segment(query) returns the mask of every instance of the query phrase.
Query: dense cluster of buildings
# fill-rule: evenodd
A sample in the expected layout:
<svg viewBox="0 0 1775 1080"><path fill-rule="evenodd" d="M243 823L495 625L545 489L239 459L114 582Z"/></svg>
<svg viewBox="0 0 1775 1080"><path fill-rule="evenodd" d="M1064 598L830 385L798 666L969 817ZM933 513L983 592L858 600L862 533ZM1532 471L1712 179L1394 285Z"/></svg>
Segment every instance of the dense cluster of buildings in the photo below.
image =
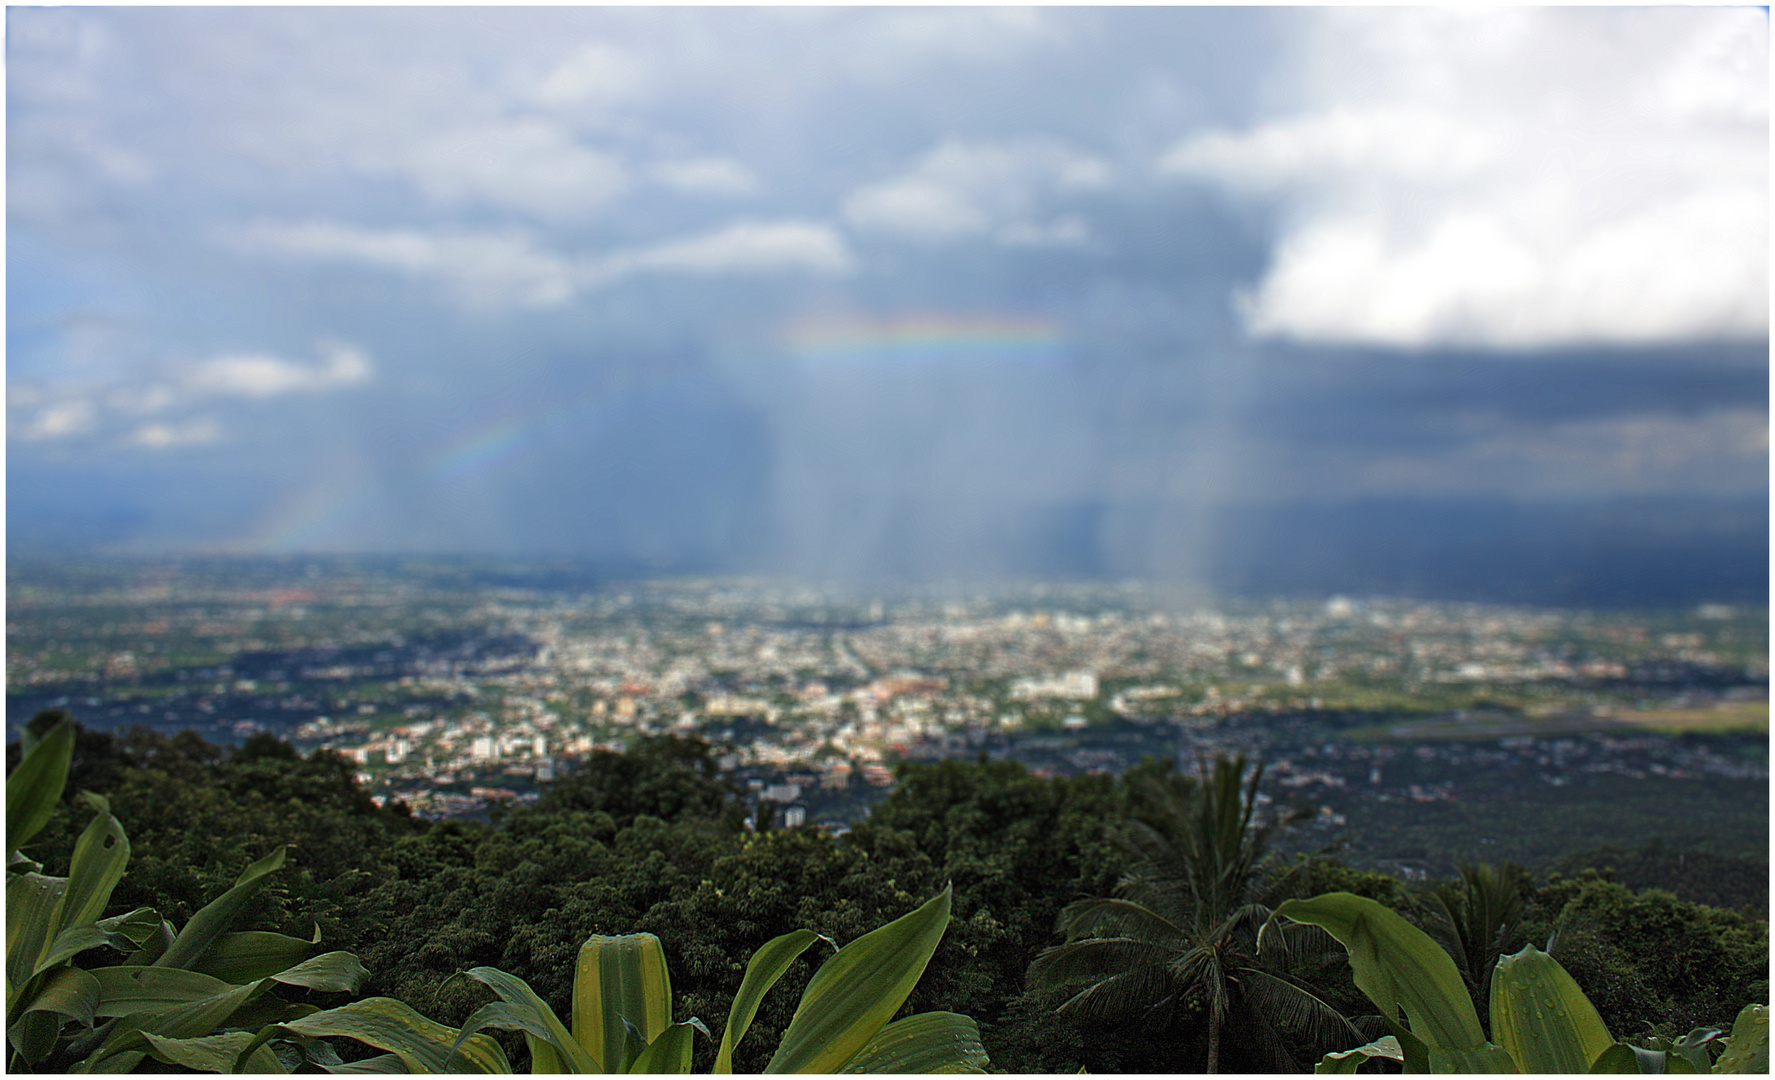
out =
<svg viewBox="0 0 1775 1080"><path fill-rule="evenodd" d="M1279 602L1217 610L1161 611L1134 585L1045 586L965 600L949 598L837 599L806 587L740 582L672 582L579 593L486 589L435 595L404 581L319 581L307 587L98 597L87 607L39 607L27 591L9 614L9 700L18 707L85 701L112 721L195 727L237 739L262 729L349 755L379 792L429 813L458 813L494 798L526 796L574 757L662 734L701 734L725 745L723 764L751 782L758 798L794 809L809 795L891 785L893 758L984 747L992 737L1080 733L1119 721L1191 731L1234 718L1345 709L1434 708L1440 693L1535 710L1623 705L1618 684L1649 664L1767 686L1766 628L1718 605L1664 623L1625 616L1402 601ZM1322 770L1291 771L1297 762L1276 770L1284 787L1316 784ZM1445 799L1447 791L1423 784L1407 798Z"/></svg>
<svg viewBox="0 0 1775 1080"><path fill-rule="evenodd" d="M1081 731L1116 719L1199 727L1227 716L1313 710L1380 685L1420 696L1435 687L1538 686L1554 697L1571 695L1574 680L1604 681L1626 675L1633 650L1605 651L1609 642L1635 644L1632 629L1607 626L1580 645L1567 616L1556 613L1397 603L1296 605L1252 613L1050 612L954 603L893 614L876 607L876 621L842 626L706 616L662 618L658 610L627 613L607 598L603 610L512 610L507 631L535 643L532 655L499 674L393 679L393 686L442 704L406 707L400 722L316 718L297 729L296 738L349 753L385 793L426 808L428 791L489 773L547 782L564 759L656 734L701 734L731 746L722 764L752 778L759 798L794 806L803 793L892 784L889 761L973 734ZM1641 640L1667 657L1712 662L1700 634L1675 640ZM1450 797L1449 788L1420 785L1403 796L1425 802Z"/></svg>

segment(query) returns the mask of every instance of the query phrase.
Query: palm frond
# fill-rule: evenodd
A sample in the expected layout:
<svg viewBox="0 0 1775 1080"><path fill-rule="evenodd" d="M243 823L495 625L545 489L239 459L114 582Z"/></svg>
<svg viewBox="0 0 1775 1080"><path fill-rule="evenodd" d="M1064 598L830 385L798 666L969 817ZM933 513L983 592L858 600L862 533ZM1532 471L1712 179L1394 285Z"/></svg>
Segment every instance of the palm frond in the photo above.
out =
<svg viewBox="0 0 1775 1080"><path fill-rule="evenodd" d="M1463 864L1456 879L1439 882L1419 892L1419 898L1429 916L1428 933L1451 954L1482 1016L1488 999L1491 975L1498 958L1523 944L1521 928L1527 909L1527 891L1532 882L1526 870L1514 865Z"/></svg>
<svg viewBox="0 0 1775 1080"><path fill-rule="evenodd" d="M1086 987L1058 1007L1056 1013L1078 1019L1099 1021L1112 1020L1148 1019L1174 1005L1176 994L1161 968L1140 967L1099 980Z"/></svg>
<svg viewBox="0 0 1775 1080"><path fill-rule="evenodd" d="M1055 986L1082 979L1100 980L1125 971L1148 968L1163 969L1170 956L1169 951L1157 949L1149 943L1129 938L1097 938L1062 944L1044 950L1029 967L1027 977L1031 986Z"/></svg>
<svg viewBox="0 0 1775 1080"><path fill-rule="evenodd" d="M1228 1029L1229 1041L1240 1049L1251 1065L1266 1073L1291 1073L1301 1071L1301 1065L1290 1052L1289 1040L1268 1015L1248 1000L1242 998L1234 1022Z"/></svg>
<svg viewBox="0 0 1775 1080"><path fill-rule="evenodd" d="M1136 819L1129 821L1125 843L1134 857L1138 875L1153 880L1170 882L1180 886L1189 881L1192 874L1187 854L1177 842L1178 825L1185 817L1180 809L1174 818L1147 820Z"/></svg>
<svg viewBox="0 0 1775 1080"><path fill-rule="evenodd" d="M1349 1019L1307 987L1283 975L1254 968L1244 968L1238 974L1241 994L1249 1006L1283 1027L1300 1033L1315 1045L1336 1049L1359 1044L1347 1041L1363 1034Z"/></svg>
<svg viewBox="0 0 1775 1080"><path fill-rule="evenodd" d="M1073 902L1062 911L1060 926L1069 942L1090 938L1125 937L1167 946L1183 942L1185 929L1145 905L1130 900L1117 898L1097 898Z"/></svg>
<svg viewBox="0 0 1775 1080"><path fill-rule="evenodd" d="M1134 869L1123 875L1116 886L1115 895L1142 905L1181 925L1187 921L1189 913L1193 910L1193 903L1186 889L1182 888L1177 878L1155 870L1146 864L1137 864Z"/></svg>
<svg viewBox="0 0 1775 1080"><path fill-rule="evenodd" d="M1225 933L1238 936L1242 940L1250 942L1255 950L1258 931L1269 919L1272 913L1270 908L1260 903L1248 903L1237 906L1224 921Z"/></svg>
<svg viewBox="0 0 1775 1080"><path fill-rule="evenodd" d="M1346 956L1345 948L1324 929L1313 924L1297 923L1278 919L1273 922L1268 922L1259 939L1259 955L1271 968L1288 969L1303 963L1322 963L1328 960L1343 961Z"/></svg>

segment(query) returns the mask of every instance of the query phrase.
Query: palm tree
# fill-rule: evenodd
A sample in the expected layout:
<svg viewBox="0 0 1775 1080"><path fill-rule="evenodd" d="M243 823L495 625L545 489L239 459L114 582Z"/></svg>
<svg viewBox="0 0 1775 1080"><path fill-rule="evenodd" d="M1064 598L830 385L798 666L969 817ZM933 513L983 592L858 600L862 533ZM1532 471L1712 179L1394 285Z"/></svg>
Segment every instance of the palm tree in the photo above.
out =
<svg viewBox="0 0 1775 1080"><path fill-rule="evenodd" d="M1489 1018L1490 983L1498 958L1519 949L1527 940L1522 928L1527 909L1527 897L1533 879L1525 869L1510 863L1499 867L1463 864L1459 868L1459 878L1440 882L1423 893L1424 902L1432 916L1430 932L1451 955L1468 988L1480 1016Z"/></svg>
<svg viewBox="0 0 1775 1080"><path fill-rule="evenodd" d="M1310 988L1285 972L1292 954L1305 947L1337 948L1314 927L1276 924L1265 935L1265 954L1259 955L1256 937L1270 915L1265 885L1274 885L1266 852L1274 831L1294 821L1293 814L1257 820L1261 765L1248 770L1243 755L1201 762L1198 777L1167 773L1134 786L1140 804L1128 823L1128 842L1135 861L1112 897L1081 900L1066 907L1059 921L1067 941L1044 951L1029 968L1034 985L1086 984L1056 1011L1081 1019L1144 1020L1168 1026L1193 1019L1206 1025L1206 1072L1218 1072L1223 1032L1231 1023L1242 1044L1276 1068L1299 1068L1286 1049L1282 1028L1297 1030L1316 1043L1334 1044L1361 1033Z"/></svg>

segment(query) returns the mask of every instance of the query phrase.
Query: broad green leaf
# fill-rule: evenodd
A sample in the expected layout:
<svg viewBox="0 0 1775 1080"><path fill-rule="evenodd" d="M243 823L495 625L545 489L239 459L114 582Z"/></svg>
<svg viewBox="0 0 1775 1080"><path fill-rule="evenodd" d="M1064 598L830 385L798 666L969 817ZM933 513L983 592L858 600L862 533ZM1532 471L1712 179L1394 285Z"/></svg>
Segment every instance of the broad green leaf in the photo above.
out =
<svg viewBox="0 0 1775 1080"><path fill-rule="evenodd" d="M1754 1073L1767 1074L1769 1070L1769 1006L1762 1004L1745 1005L1734 1021L1726 1048L1714 1066L1716 1073Z"/></svg>
<svg viewBox="0 0 1775 1080"><path fill-rule="evenodd" d="M1615 1042L1598 1055L1586 1071L1595 1074L1633 1074L1665 1072L1664 1064L1666 1055L1662 1052L1648 1050L1620 1042Z"/></svg>
<svg viewBox="0 0 1775 1080"><path fill-rule="evenodd" d="M605 1072L620 1072L626 1043L624 1019L637 1027L644 1048L671 1023L671 986L661 943L656 935L646 933L617 936L593 935L582 946L577 957L573 997L572 1033L578 1043Z"/></svg>
<svg viewBox="0 0 1775 1080"><path fill-rule="evenodd" d="M766 1072L833 1072L840 1069L873 1039L906 999L924 971L948 924L953 887L946 886L944 891L914 911L851 942L828 960L813 976Z"/></svg>
<svg viewBox="0 0 1775 1080"><path fill-rule="evenodd" d="M130 846L121 824L110 812L108 802L101 796L83 792L79 799L95 811L95 816L77 840L72 858L67 887L52 919L52 933L59 934L63 929L93 922L102 915L118 882L123 876L130 854Z"/></svg>
<svg viewBox="0 0 1775 1080"><path fill-rule="evenodd" d="M510 1007L506 1013L512 1021L502 1026L516 1027L540 1039L546 1039L554 1048L568 1070L574 1072L601 1072L599 1061L578 1044L550 1007L522 979L492 967L477 967L464 974L489 986L501 1000L495 1004L504 1004Z"/></svg>
<svg viewBox="0 0 1775 1080"><path fill-rule="evenodd" d="M81 1067L75 1070L95 1073L122 1074L133 1072L148 1056L144 1051L127 1051L110 1055L95 1064Z"/></svg>
<svg viewBox="0 0 1775 1080"><path fill-rule="evenodd" d="M108 933L118 933L135 944L149 939L164 922L153 908L141 907L121 915L99 920L92 925Z"/></svg>
<svg viewBox="0 0 1775 1080"><path fill-rule="evenodd" d="M228 1024L229 1030L258 1030L269 1024L284 1023L321 1011L320 1007L310 1004L289 1002L271 993L262 993L251 1000L231 1017ZM265 989L271 989L268 983Z"/></svg>
<svg viewBox="0 0 1775 1080"><path fill-rule="evenodd" d="M1428 1071L1432 1073L1457 1073L1461 1074L1502 1073L1516 1074L1520 1071L1508 1052L1495 1044L1487 1042L1475 1047L1452 1050L1431 1047L1427 1052Z"/></svg>
<svg viewBox="0 0 1775 1080"><path fill-rule="evenodd" d="M51 931L52 918L67 884L66 879L30 873L9 878L6 890L6 971L9 1013L14 1002L36 970L38 961L54 936Z"/></svg>
<svg viewBox="0 0 1775 1080"><path fill-rule="evenodd" d="M1491 985L1491 1021L1494 1040L1509 1053L1524 1073L1582 1073L1614 1042L1599 1014L1566 970L1547 954L1530 944L1514 954L1498 959Z"/></svg>
<svg viewBox="0 0 1775 1080"><path fill-rule="evenodd" d="M172 1007L154 1016L141 1026L145 1032L178 1038L193 1038L213 1033L222 1026L253 998L267 989L263 981L231 988L225 992L206 999Z"/></svg>
<svg viewBox="0 0 1775 1080"><path fill-rule="evenodd" d="M496 1000L482 1005L473 1012L456 1031L452 1046L453 1051L468 1039L489 1028L523 1031L533 1059L533 1072L540 1071L562 1072L560 1068L540 1070L534 1068L536 1055L539 1048L546 1054L555 1054L554 1061L559 1062L559 1055L554 1046L554 1036L544 1019L531 1008L501 1000Z"/></svg>
<svg viewBox="0 0 1775 1080"><path fill-rule="evenodd" d="M268 976L275 981L325 992L355 992L368 974L356 956L348 951L332 951L309 959L301 963Z"/></svg>
<svg viewBox="0 0 1775 1080"><path fill-rule="evenodd" d="M20 763L6 779L6 861L9 865L17 851L46 825L65 787L75 740L74 722L64 715L33 745L25 747Z"/></svg>
<svg viewBox="0 0 1775 1080"><path fill-rule="evenodd" d="M260 1045L279 1035L302 1037L347 1037L396 1055L409 1072L462 1072L511 1073L510 1065L498 1043L482 1034L469 1038L452 1054L456 1030L428 1019L395 998L373 997L283 1023L265 1027L253 1040Z"/></svg>
<svg viewBox="0 0 1775 1080"><path fill-rule="evenodd" d="M202 957L188 968L233 983L239 984L274 975L300 964L314 955L315 945L311 942L279 933L249 931L222 933Z"/></svg>
<svg viewBox="0 0 1775 1080"><path fill-rule="evenodd" d="M878 1074L985 1073L990 1063L982 1044L977 1023L967 1016L949 1012L932 1011L913 1015L888 1024L856 1055L844 1067L842 1072Z"/></svg>
<svg viewBox="0 0 1775 1080"><path fill-rule="evenodd" d="M1336 892L1312 898L1287 900L1276 909L1275 916L1322 927L1348 950L1355 982L1388 1021L1395 1025L1401 1008L1410 1021L1410 1033L1432 1051L1478 1050L1486 1041L1466 988L1450 956L1428 936L1379 902L1348 893ZM1412 1056L1401 1038L1408 1064Z"/></svg>
<svg viewBox="0 0 1775 1080"><path fill-rule="evenodd" d="M90 1031L74 1033L65 1046L61 1048L63 1054L69 1061L77 1061L83 1058L103 1042L110 1032L119 1022L116 1018L99 1020Z"/></svg>
<svg viewBox="0 0 1775 1080"><path fill-rule="evenodd" d="M321 1066L326 1072L338 1074L404 1074L410 1072L397 1054L389 1053L342 1064Z"/></svg>
<svg viewBox="0 0 1775 1080"><path fill-rule="evenodd" d="M45 979L52 977L58 966L79 953L96 946L110 945L125 953L135 947L130 935L144 933L146 919L158 917L148 908L94 923L89 920L102 909L121 874L129 850L120 827L98 797L92 797L102 812L79 838L73 859L75 875L69 879L49 879L32 876L18 878L9 883L9 983L9 1008L39 995ZM15 963L29 977L21 983L10 979ZM24 966L34 948L39 955L27 970ZM16 934L12 933L14 918L24 923ZM43 945L41 937L53 933L55 939ZM75 900L77 892L85 899Z"/></svg>
<svg viewBox="0 0 1775 1080"><path fill-rule="evenodd" d="M205 1072L218 1073L234 1072L242 1050L254 1040L254 1033L241 1031L186 1039L171 1038L144 1032L144 1039L154 1060ZM255 1048L244 1063L244 1071L256 1073L287 1073L276 1056L266 1045Z"/></svg>
<svg viewBox="0 0 1775 1080"><path fill-rule="evenodd" d="M86 1071L130 1071L121 1067L121 1059L141 1056L148 1046L146 1036L151 1034L180 1039L196 1038L214 1033L264 988L263 982L234 987L224 986L226 991L210 997L148 1011L135 1012L123 1017L100 1046L84 1061Z"/></svg>
<svg viewBox="0 0 1775 1080"><path fill-rule="evenodd" d="M139 938L143 938L159 920L158 914L149 908L141 908L126 914L94 923L71 926L61 932L37 962L36 971L41 972L89 949L100 946L109 946L120 952L127 953L134 949Z"/></svg>
<svg viewBox="0 0 1775 1080"><path fill-rule="evenodd" d="M1326 1054L1314 1069L1314 1073L1343 1074L1354 1074L1361 1065L1373 1058L1382 1058L1403 1063L1404 1057L1398 1039L1388 1034L1362 1046L1348 1050Z"/></svg>
<svg viewBox="0 0 1775 1080"><path fill-rule="evenodd" d="M69 1018L87 1026L92 1024L99 994L96 982L85 972L73 967L63 967L47 972L32 980L30 988L19 996L18 1006L9 1014L8 1038L25 1060L34 1064L46 1059L55 1049L61 1027Z"/></svg>
<svg viewBox="0 0 1775 1080"><path fill-rule="evenodd" d="M193 915L166 950L153 962L155 967L188 968L200 961L227 929L264 881L267 876L284 865L286 851L285 847L278 847L273 852L249 866L229 890Z"/></svg>
<svg viewBox="0 0 1775 1080"><path fill-rule="evenodd" d="M102 1017L123 1017L138 1013L153 1013L172 1007L212 998L235 989L231 985L213 977L180 969L128 965L89 969L100 988L100 1002L95 1014Z"/></svg>
<svg viewBox="0 0 1775 1080"><path fill-rule="evenodd" d="M817 940L831 940L810 930L799 929L773 939L758 949L749 960L742 982L733 1000L721 1043L712 1071L719 1074L732 1073L732 1055L748 1029L764 996L780 979L790 964Z"/></svg>
<svg viewBox="0 0 1775 1080"><path fill-rule="evenodd" d="M636 1074L685 1074L690 1073L694 1032L701 1031L706 1038L710 1034L700 1020L693 1018L685 1022L668 1025L637 1058L627 1071Z"/></svg>
<svg viewBox="0 0 1775 1080"><path fill-rule="evenodd" d="M1395 1022L1387 1025L1391 1034L1398 1040L1403 1057L1402 1072L1416 1074L1432 1072L1429 1059L1430 1051L1427 1045L1408 1030L1403 1024Z"/></svg>
<svg viewBox="0 0 1775 1080"><path fill-rule="evenodd" d="M599 1072L597 1065L572 1040L558 1020L551 1026L549 1018L528 1003L499 1000L485 1004L476 1010L456 1033L452 1048L458 1047L487 1027L523 1031L532 1054L534 1073L538 1047L554 1057L543 1060L557 1072Z"/></svg>
<svg viewBox="0 0 1775 1080"><path fill-rule="evenodd" d="M150 966L170 947L176 936L174 929L168 920L161 919L156 927L141 939L138 949L125 958L125 964Z"/></svg>
<svg viewBox="0 0 1775 1080"><path fill-rule="evenodd" d="M56 1013L44 1011L27 1011L9 1027L7 1033L9 1042L26 1061L35 1065L47 1058L55 1049L62 1021Z"/></svg>
<svg viewBox="0 0 1775 1080"><path fill-rule="evenodd" d="M20 1003L20 1012L42 1011L65 1016L87 1026L93 1024L100 998L100 988L97 980L85 971L72 967L65 967L46 974L30 997Z"/></svg>
<svg viewBox="0 0 1775 1080"><path fill-rule="evenodd" d="M536 1074L557 1074L566 1072L563 1055L552 1043L526 1033L526 1043L531 1055L531 1073Z"/></svg>

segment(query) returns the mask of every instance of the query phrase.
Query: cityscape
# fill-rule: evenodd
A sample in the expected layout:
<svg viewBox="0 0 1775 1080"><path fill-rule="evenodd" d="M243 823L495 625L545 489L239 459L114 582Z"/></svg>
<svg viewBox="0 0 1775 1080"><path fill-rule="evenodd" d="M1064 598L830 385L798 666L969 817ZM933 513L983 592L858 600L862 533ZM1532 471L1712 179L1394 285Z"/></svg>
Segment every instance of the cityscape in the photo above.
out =
<svg viewBox="0 0 1775 1080"><path fill-rule="evenodd" d="M348 757L378 803L399 802L423 817L484 816L500 802L527 802L580 756L657 736L695 736L717 744L720 764L773 824L843 829L893 786L896 761L982 756L1020 760L1041 776L1124 770L1148 755L1180 762L1226 750L1269 762L1269 791L1313 810L1310 832L1324 842L1360 817L1485 801L1487 791L1526 788L1620 802L1619 787L1650 780L1721 793L1767 786L1767 625L1765 613L1711 603L1680 613L1614 613L1348 597L1176 606L1142 583L1013 583L948 592L932 587L862 590L753 579L670 579L593 584L465 561L319 559L20 565L8 570L8 715L15 727L38 708L65 707L90 727L192 730L210 741L235 744L260 732Z"/></svg>
<svg viewBox="0 0 1775 1080"><path fill-rule="evenodd" d="M36 6L7 10L6 649L9 1071L996 1072L1023 1076L1645 1070L1769 1073L1769 9L1755 6Z"/></svg>

